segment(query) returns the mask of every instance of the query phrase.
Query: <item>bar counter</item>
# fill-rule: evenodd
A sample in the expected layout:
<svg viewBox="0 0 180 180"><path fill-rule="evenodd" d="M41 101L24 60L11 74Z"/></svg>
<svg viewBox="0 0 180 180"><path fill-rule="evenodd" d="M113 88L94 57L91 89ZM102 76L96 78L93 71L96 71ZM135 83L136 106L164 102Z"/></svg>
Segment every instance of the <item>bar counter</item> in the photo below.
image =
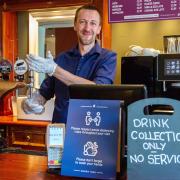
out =
<svg viewBox="0 0 180 180"><path fill-rule="evenodd" d="M23 144L19 138L19 135L17 134L17 140L16 137L16 133L17 133L19 133L19 129L14 129L16 130L11 132L11 130L15 128L20 128L25 134L28 128L29 128L28 133L32 134L38 130L42 128L45 129L47 125L52 122L46 121L24 120L20 120L15 117L11 116L0 116L0 127L4 127L2 126L8 127L8 138L10 138L10 142L8 144L11 146L16 147L19 141L19 145L26 150L16 151L0 151L0 179L5 180L15 180L19 179L28 180L34 179L32 180L52 180L50 179L56 180L60 179L61 180L81 180L81 179L85 180L87 178L80 178L60 176L59 174L50 173L51 171L48 172L47 160L47 156L44 153L44 151L36 151L39 153L34 153L36 149L45 150L45 146L44 142L37 142L37 145L28 141L24 140L22 138ZM120 176L120 174L117 174L117 180L126 180L126 176ZM13 137L14 135L14 141L11 137L11 133ZM33 133L33 127L34 129L35 127L34 131ZM32 132L30 131L29 133L29 130L32 130ZM38 135L39 137L39 132ZM33 146L38 146L36 147Z"/></svg>
<svg viewBox="0 0 180 180"><path fill-rule="evenodd" d="M43 120L41 121L33 120L17 119L17 117L15 116L0 116L0 125L25 125L29 126L27 125L41 127L47 126L50 122L51 123L50 121L43 121Z"/></svg>

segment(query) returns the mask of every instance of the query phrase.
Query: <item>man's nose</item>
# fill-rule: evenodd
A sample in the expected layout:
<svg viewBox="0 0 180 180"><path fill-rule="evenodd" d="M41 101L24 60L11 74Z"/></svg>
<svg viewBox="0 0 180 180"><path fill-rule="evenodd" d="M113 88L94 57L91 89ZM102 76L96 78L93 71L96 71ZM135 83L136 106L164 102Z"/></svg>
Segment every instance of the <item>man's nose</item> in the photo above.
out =
<svg viewBox="0 0 180 180"><path fill-rule="evenodd" d="M85 29L88 30L89 30L91 26L90 27L90 22L86 22L85 25Z"/></svg>

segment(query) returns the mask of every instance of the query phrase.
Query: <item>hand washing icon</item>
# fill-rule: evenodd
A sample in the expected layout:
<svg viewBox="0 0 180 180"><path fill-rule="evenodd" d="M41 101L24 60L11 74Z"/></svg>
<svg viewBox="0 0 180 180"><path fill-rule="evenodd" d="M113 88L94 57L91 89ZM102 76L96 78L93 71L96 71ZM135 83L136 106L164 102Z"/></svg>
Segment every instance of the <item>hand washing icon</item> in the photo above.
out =
<svg viewBox="0 0 180 180"><path fill-rule="evenodd" d="M84 145L84 149L83 154L86 156L96 156L98 152L98 149L97 151L98 147L98 146L96 142L92 143L94 142L89 141Z"/></svg>

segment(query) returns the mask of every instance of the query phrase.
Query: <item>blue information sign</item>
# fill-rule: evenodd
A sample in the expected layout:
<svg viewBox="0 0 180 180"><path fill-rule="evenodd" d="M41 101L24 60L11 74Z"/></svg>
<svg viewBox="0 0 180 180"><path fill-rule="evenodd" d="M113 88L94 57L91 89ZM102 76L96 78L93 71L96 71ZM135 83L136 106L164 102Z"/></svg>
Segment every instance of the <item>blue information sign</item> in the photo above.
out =
<svg viewBox="0 0 180 180"><path fill-rule="evenodd" d="M68 119L67 123L65 140L64 149L62 160L61 175L102 179L116 179L116 166L117 160L118 138L119 123L120 101L118 100L101 100L71 99L69 106Z"/></svg>

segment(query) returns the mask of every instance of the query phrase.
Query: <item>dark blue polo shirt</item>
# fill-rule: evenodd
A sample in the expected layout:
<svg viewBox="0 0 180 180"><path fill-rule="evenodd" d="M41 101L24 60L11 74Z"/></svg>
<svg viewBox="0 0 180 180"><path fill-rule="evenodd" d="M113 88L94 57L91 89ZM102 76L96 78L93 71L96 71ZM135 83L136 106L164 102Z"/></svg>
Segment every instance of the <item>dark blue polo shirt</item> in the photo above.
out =
<svg viewBox="0 0 180 180"><path fill-rule="evenodd" d="M61 53L55 60L55 61L59 66L68 71L76 75L95 82L97 84L112 84L115 76L116 64L116 53L113 52L106 49L101 48L97 42L94 47L86 54L82 57L77 47L69 50L69 51ZM56 78L52 76L45 79L41 85L40 90L40 94L48 100L54 97L55 94L55 108L54 110L52 122L55 123L66 123L67 117L69 97L68 89L67 85L66 85Z"/></svg>

